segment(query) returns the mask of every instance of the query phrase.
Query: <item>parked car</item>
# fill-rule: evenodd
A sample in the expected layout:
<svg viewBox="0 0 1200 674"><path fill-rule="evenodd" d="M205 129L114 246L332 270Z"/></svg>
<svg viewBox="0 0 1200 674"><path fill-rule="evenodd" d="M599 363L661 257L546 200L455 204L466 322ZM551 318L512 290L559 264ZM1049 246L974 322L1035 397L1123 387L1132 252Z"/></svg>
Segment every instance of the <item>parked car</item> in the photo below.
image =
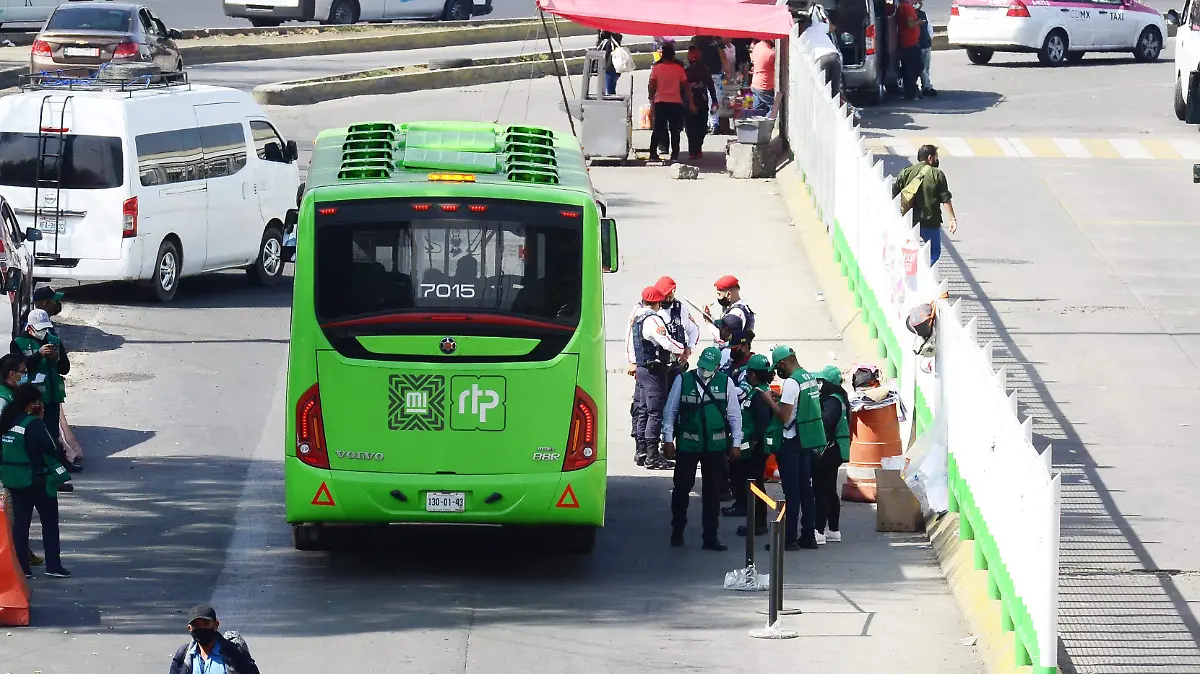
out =
<svg viewBox="0 0 1200 674"><path fill-rule="evenodd" d="M33 272L33 253L23 245L28 240L33 246L41 239L40 231L32 227L22 229L8 201L0 195L0 299L8 301L10 311L0 311L0 330L8 330L4 333L14 337L21 331L21 318L31 307L34 281Z"/></svg>
<svg viewBox="0 0 1200 674"><path fill-rule="evenodd" d="M252 284L271 285L280 282L289 252L283 248L288 225L296 222L296 198L300 184L296 143L284 140L266 113L247 93L228 88L187 84L183 75L131 88L105 79L89 81L31 76L23 91L0 99L0 191L11 203L16 216L42 231L35 258L38 279L141 282L151 287L158 301L171 301L182 277L226 269L245 269Z"/></svg>
<svg viewBox="0 0 1200 674"><path fill-rule="evenodd" d="M256 27L278 26L285 21L317 21L327 24L352 24L360 21L377 22L417 19L436 19L452 21L466 21L475 16L490 14L492 10L492 0L484 0L480 5L473 0L223 0L224 13L227 17L248 19Z"/></svg>
<svg viewBox="0 0 1200 674"><path fill-rule="evenodd" d="M1187 121L1188 102L1191 98L1191 74L1200 69L1200 0L1186 0L1180 13L1173 9L1167 11L1167 23L1177 28L1175 45L1174 66L1175 76L1173 101L1175 113L1180 121Z"/></svg>
<svg viewBox="0 0 1200 674"><path fill-rule="evenodd" d="M174 40L182 36L178 30L170 29L146 6L103 1L67 2L55 9L32 44L30 67L32 73L61 71L74 74L90 74L105 64L131 63L152 64L164 72L180 72L184 67L182 56Z"/></svg>

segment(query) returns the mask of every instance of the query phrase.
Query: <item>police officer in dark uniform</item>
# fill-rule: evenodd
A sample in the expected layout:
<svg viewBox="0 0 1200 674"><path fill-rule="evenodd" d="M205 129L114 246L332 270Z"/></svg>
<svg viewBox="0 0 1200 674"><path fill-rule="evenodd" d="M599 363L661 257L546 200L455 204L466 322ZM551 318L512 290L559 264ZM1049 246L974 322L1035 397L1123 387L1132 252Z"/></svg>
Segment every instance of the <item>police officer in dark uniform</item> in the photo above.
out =
<svg viewBox="0 0 1200 674"><path fill-rule="evenodd" d="M674 468L674 463L663 456L660 444L660 438L668 386L668 369L673 356L683 356L686 347L669 336L666 324L659 312L667 296L655 286L649 286L642 291L643 305L635 315L629 336L636 367L637 393L639 399L637 407L636 436L641 439L642 445L639 449L645 454L644 465L648 470L665 470Z"/></svg>
<svg viewBox="0 0 1200 674"><path fill-rule="evenodd" d="M655 287L667 296L658 312L666 324L668 335L677 342L684 344L685 350L683 354L672 359L668 369L668 382L673 381L675 377L688 370L690 355L696 347L699 337L699 329L683 304L676 296L676 283L670 276L663 276L656 282Z"/></svg>

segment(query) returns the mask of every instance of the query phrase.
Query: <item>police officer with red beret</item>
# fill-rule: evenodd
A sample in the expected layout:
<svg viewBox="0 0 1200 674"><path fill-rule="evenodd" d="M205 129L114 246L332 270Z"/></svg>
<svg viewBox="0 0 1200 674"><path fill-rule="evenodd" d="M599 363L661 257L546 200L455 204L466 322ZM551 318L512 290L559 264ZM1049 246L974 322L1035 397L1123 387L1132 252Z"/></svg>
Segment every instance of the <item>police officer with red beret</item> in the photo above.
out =
<svg viewBox="0 0 1200 674"><path fill-rule="evenodd" d="M687 346L671 337L665 321L659 312L667 298L666 294L654 285L642 290L642 305L635 311L627 338L627 355L635 368L635 414L634 429L637 463L651 470L666 470L674 468L674 462L667 460L661 452L660 439L664 411L666 404L669 369L674 357L683 356Z"/></svg>

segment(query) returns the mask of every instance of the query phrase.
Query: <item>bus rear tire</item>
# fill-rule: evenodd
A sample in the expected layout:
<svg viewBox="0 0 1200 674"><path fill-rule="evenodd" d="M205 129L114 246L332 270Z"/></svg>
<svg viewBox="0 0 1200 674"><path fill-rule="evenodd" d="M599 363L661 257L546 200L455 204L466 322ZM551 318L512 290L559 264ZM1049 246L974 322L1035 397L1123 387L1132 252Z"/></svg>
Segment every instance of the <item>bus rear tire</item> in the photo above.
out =
<svg viewBox="0 0 1200 674"><path fill-rule="evenodd" d="M561 533L560 546L564 553L571 554L583 555L592 553L595 546L597 531L597 527L585 526L566 527Z"/></svg>
<svg viewBox="0 0 1200 674"><path fill-rule="evenodd" d="M321 551L329 549L328 541L319 525L312 525L292 524L292 539L294 548L299 551Z"/></svg>

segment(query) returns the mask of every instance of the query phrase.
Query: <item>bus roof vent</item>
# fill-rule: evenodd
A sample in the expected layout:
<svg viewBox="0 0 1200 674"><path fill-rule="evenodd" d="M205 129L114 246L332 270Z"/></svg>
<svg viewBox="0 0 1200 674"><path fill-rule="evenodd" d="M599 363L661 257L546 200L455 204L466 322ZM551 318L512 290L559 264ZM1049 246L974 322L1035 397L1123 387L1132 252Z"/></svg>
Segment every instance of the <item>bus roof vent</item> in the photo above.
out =
<svg viewBox="0 0 1200 674"><path fill-rule="evenodd" d="M404 148L480 153L494 153L498 151L497 134L492 130L484 130L449 128L427 124L413 123L405 127Z"/></svg>
<svg viewBox="0 0 1200 674"><path fill-rule="evenodd" d="M380 140L385 141L390 143L396 140L397 129L394 124L387 122L376 122L374 123L364 123L349 126L347 130L346 142L355 141Z"/></svg>
<svg viewBox="0 0 1200 674"><path fill-rule="evenodd" d="M390 160L367 159L352 159L342 162L338 175L338 180L377 180L390 178L392 171L392 164Z"/></svg>
<svg viewBox="0 0 1200 674"><path fill-rule="evenodd" d="M345 140L342 146L342 155L338 175L338 180L369 180L390 178L393 168L394 145L397 134L397 129L394 124L387 122L357 124L348 127Z"/></svg>
<svg viewBox="0 0 1200 674"><path fill-rule="evenodd" d="M406 169L427 169L473 173L495 173L499 171L498 156L492 152L428 149L409 145L404 151L402 159L399 163ZM410 130L408 138L413 138Z"/></svg>
<svg viewBox="0 0 1200 674"><path fill-rule="evenodd" d="M504 134L505 169L508 181L555 185L559 184L558 165L554 148L554 132L544 128L513 125L506 128Z"/></svg>

